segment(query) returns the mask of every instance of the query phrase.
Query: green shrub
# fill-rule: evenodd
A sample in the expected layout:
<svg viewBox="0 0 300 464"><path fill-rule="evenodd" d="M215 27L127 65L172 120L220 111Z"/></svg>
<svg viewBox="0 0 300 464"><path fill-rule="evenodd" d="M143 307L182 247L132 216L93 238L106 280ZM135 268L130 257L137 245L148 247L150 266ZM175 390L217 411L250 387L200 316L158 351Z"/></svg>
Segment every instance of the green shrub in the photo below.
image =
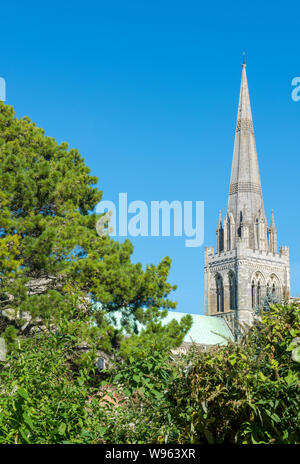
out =
<svg viewBox="0 0 300 464"><path fill-rule="evenodd" d="M87 368L76 371L69 362L70 357L68 351L70 347L68 339L58 338L49 334L43 334L23 341L9 355L6 363L0 367L0 443L61 443L70 442L87 443L101 440L101 436L105 419L105 412L96 401L88 404L88 397L94 393L96 385L91 385L91 370Z"/></svg>
<svg viewBox="0 0 300 464"><path fill-rule="evenodd" d="M275 305L250 329L238 343L231 342L225 347L213 347L206 352L194 346L187 355L178 357L176 365L166 357L164 361L157 359L156 363L162 370L158 376L153 375L151 389L144 390L137 387L146 381L144 363L138 360L125 368L118 376L123 380L128 378L128 384L135 387L135 394L131 396L130 408L123 412L122 419L109 427L107 440L113 440L114 433L122 443L151 443L155 442L182 443L237 443L300 443L300 376L300 363L296 362L292 354L297 346L297 339L300 334L300 310L298 305L283 306ZM161 383L163 377L167 377L167 383ZM157 371L151 367L153 374ZM156 395L157 389L161 394Z"/></svg>

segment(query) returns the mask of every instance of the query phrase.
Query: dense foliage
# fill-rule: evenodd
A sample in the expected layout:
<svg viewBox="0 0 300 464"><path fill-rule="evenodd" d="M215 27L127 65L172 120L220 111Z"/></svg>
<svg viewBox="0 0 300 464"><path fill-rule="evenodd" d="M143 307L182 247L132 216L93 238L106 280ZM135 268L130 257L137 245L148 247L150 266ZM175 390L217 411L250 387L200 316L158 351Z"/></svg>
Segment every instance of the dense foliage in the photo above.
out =
<svg viewBox="0 0 300 464"><path fill-rule="evenodd" d="M168 361L158 354L151 378L141 378L141 374L149 366L139 360L134 361L118 375L128 387L134 385L136 389L135 396L131 394L128 409L121 408L116 422L108 439L125 442L145 442L230 444L253 443L300 443L300 357L296 355L300 342L300 305L293 304L289 306L276 305L264 312L262 316L238 343L229 342L227 346L215 347L205 352L196 346L186 354L175 359L169 355ZM140 373L140 378L130 375L137 368ZM131 428L127 427L128 422L133 424Z"/></svg>
<svg viewBox="0 0 300 464"><path fill-rule="evenodd" d="M292 355L299 344L300 326L300 309L298 305L284 306L277 305L271 308L238 343L229 342L227 346L213 348L207 351L194 347L185 355L174 355L167 349L156 350L155 346L147 345L142 353L133 351L128 359L119 360L111 370L98 373L92 365L75 370L70 362L69 351L74 349L74 340L70 337L59 333L30 337L14 343L6 363L1 368L0 421L0 442L5 443L248 443L300 443L300 366L299 359Z"/></svg>
<svg viewBox="0 0 300 464"><path fill-rule="evenodd" d="M106 236L97 236L94 209L102 194L95 186L97 179L92 176L78 152L48 137L27 118L17 119L12 109L0 102L0 338L5 340L8 352L5 360L0 362L0 443L300 443L299 381L300 310L298 305L267 307L251 329L237 342L204 351L195 346L185 355L173 354L172 349L180 345L191 324L190 315L163 326L162 321L168 309L177 306L168 297L175 288L167 282L171 259L166 258L156 266L150 264L144 271L141 265L130 262L133 249L130 242L119 243ZM109 359L108 370L97 371L95 362L100 353ZM117 310L121 317L121 328L117 328L110 321ZM137 333L137 322L143 323L143 331Z"/></svg>

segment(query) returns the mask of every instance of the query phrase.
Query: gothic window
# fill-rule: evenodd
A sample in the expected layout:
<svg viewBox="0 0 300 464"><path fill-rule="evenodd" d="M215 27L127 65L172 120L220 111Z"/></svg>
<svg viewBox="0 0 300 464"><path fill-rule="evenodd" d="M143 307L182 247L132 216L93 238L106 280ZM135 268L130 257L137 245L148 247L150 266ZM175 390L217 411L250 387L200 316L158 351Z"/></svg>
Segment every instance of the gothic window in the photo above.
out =
<svg viewBox="0 0 300 464"><path fill-rule="evenodd" d="M256 307L255 306L255 284L254 280L252 281L251 292L252 304L252 308Z"/></svg>
<svg viewBox="0 0 300 464"><path fill-rule="evenodd" d="M282 294L280 282L278 278L275 274L271 274L268 281L267 286L269 293L270 296L274 301L281 298L281 294Z"/></svg>
<svg viewBox="0 0 300 464"><path fill-rule="evenodd" d="M230 302L230 308L228 309L236 309L236 287L235 278L233 274L230 274L229 277L229 284Z"/></svg>
<svg viewBox="0 0 300 464"><path fill-rule="evenodd" d="M252 308L256 308L261 306L263 303L264 298L265 294L265 290L267 293L271 290L268 284L268 282L266 286L264 277L258 270L253 277L251 283L251 292Z"/></svg>
<svg viewBox="0 0 300 464"><path fill-rule="evenodd" d="M219 274L216 279L216 283L217 301L217 312L224 312L224 294L223 281L221 276Z"/></svg>
<svg viewBox="0 0 300 464"><path fill-rule="evenodd" d="M261 302L261 288L260 281L258 281L257 286L257 299L256 297L257 306L260 306Z"/></svg>

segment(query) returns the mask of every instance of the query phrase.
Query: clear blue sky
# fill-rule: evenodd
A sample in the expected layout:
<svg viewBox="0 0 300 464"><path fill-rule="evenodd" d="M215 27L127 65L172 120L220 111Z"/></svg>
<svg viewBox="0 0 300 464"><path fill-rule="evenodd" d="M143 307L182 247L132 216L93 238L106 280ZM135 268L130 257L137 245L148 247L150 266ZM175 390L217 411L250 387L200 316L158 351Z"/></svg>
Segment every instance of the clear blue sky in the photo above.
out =
<svg viewBox="0 0 300 464"><path fill-rule="evenodd" d="M270 210L274 208L279 245L290 245L292 295L300 294L299 134L300 104L291 100L291 79L300 75L299 44L300 2L248 2L155 1L55 1L2 2L0 20L1 51L0 58L0 76L7 80L7 103L14 105L18 116L27 115L50 135L79 149L99 181L105 199L117 202L118 192L128 192L128 200L205 200L205 245L215 245L215 232L219 209L226 210L241 72L242 52L246 50L248 78L266 213L270 219ZM144 263L157 263L167 254L173 259L170 281L179 285L174 297L180 312L204 313L204 248L185 248L183 238L140 238L133 239L135 250L133 259Z"/></svg>

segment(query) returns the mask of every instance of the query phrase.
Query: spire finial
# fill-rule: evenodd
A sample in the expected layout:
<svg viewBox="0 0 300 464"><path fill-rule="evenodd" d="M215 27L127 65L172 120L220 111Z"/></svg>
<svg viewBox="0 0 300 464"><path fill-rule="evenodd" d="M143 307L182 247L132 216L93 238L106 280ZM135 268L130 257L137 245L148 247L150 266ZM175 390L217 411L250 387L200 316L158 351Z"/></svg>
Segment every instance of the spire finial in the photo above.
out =
<svg viewBox="0 0 300 464"><path fill-rule="evenodd" d="M246 66L245 59L245 52L243 52L243 66L245 67Z"/></svg>

